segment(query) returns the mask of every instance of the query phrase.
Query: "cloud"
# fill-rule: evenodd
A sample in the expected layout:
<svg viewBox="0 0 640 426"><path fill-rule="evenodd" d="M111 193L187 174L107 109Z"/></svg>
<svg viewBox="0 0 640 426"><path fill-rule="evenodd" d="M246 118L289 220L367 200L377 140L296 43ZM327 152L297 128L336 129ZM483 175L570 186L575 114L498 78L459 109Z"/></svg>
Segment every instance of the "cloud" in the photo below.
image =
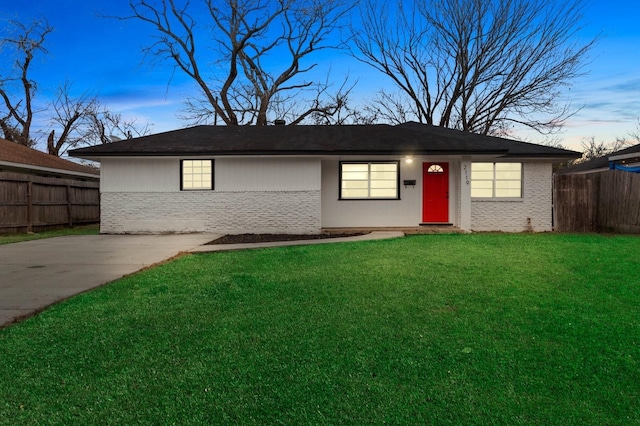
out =
<svg viewBox="0 0 640 426"><path fill-rule="evenodd" d="M162 107L163 108L173 107L177 111L185 99L198 93L195 90L191 85L173 86L167 87L167 85L158 84L154 85L140 85L115 86L101 91L98 97L103 103L120 112L133 110Z"/></svg>
<svg viewBox="0 0 640 426"><path fill-rule="evenodd" d="M603 90L617 92L621 92L625 94L629 94L631 92L640 92L640 78L634 78L629 80L623 81L607 86L600 90Z"/></svg>
<svg viewBox="0 0 640 426"><path fill-rule="evenodd" d="M607 101L601 101L597 102L590 102L586 103L582 106L581 111L595 110L600 111L604 109L607 109L615 104L611 102Z"/></svg>
<svg viewBox="0 0 640 426"><path fill-rule="evenodd" d="M565 127L570 128L576 128L596 126L618 124L625 124L629 121L620 119L574 119L566 121Z"/></svg>

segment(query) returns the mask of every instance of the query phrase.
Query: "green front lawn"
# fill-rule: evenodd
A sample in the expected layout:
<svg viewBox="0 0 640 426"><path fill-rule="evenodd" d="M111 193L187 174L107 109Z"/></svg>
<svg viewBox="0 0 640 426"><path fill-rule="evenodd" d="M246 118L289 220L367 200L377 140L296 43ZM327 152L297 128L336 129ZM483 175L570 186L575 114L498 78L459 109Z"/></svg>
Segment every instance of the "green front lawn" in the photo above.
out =
<svg viewBox="0 0 640 426"><path fill-rule="evenodd" d="M95 235L99 234L99 227L98 223L93 225L85 225L51 231L46 231L35 233L9 234L0 234L0 245L34 240L48 238L71 235Z"/></svg>
<svg viewBox="0 0 640 426"><path fill-rule="evenodd" d="M190 255L64 302L22 323L0 330L0 424L319 424L566 424L625 425L640 424L640 238L624 236L570 235L480 235L420 235L394 240Z"/></svg>

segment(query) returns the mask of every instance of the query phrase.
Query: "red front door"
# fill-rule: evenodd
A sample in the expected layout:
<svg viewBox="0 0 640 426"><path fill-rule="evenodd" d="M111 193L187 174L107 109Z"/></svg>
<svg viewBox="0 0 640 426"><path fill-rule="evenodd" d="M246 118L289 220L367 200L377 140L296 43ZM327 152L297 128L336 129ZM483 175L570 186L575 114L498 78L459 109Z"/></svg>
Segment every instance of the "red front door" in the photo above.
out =
<svg viewBox="0 0 640 426"><path fill-rule="evenodd" d="M436 163L423 163L423 223L447 223L449 220L449 183L448 162L438 162Z"/></svg>

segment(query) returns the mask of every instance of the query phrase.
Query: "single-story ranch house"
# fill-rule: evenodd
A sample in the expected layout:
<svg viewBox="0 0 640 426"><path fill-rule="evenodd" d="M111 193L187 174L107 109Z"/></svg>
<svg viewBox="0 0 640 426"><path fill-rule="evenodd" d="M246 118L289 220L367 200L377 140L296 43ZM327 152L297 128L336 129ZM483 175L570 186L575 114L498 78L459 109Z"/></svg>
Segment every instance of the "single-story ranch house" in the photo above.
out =
<svg viewBox="0 0 640 426"><path fill-rule="evenodd" d="M552 163L579 157L578 152L413 123L401 125L289 126L200 126L73 150L70 155L101 162L101 233L213 232L230 234L247 233L319 233L326 228L417 227L421 225L452 225L463 230L519 232L552 230Z"/></svg>

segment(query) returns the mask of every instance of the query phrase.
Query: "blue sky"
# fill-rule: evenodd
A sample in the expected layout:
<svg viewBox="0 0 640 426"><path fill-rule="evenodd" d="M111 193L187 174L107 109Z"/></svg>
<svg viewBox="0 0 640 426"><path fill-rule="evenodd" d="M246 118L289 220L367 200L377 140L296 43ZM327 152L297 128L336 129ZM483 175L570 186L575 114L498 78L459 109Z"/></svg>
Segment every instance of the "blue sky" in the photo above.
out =
<svg viewBox="0 0 640 426"><path fill-rule="evenodd" d="M152 65L143 61L141 49L149 40L145 27L135 22L124 22L97 17L98 13L116 15L127 14L128 1L82 0L0 0L0 10L5 18L25 21L44 15L55 30L47 39L48 55L37 58L33 64L33 76L39 84L39 100L52 95L55 88L66 80L72 81L76 93L88 92L98 95L102 102L113 110L141 123L150 122L154 133L183 127L188 124L178 118L182 100L195 90L192 83L179 74L175 75L170 86L166 85L172 73L172 66L168 63ZM571 89L565 92L565 99L583 108L569 120L559 138L566 147L579 150L582 138L594 137L599 141L610 141L618 137L627 137L630 131L635 131L640 112L640 3L636 0L587 0L582 31L579 36L585 41L600 34L599 41L592 51L586 69L589 74L577 80ZM360 81L354 92L354 101L365 99L377 82L381 87L388 82L383 76L359 63L345 54L324 55L322 67L330 65L334 79L339 82L345 74ZM522 132L516 136L535 142L541 141L537 134Z"/></svg>

